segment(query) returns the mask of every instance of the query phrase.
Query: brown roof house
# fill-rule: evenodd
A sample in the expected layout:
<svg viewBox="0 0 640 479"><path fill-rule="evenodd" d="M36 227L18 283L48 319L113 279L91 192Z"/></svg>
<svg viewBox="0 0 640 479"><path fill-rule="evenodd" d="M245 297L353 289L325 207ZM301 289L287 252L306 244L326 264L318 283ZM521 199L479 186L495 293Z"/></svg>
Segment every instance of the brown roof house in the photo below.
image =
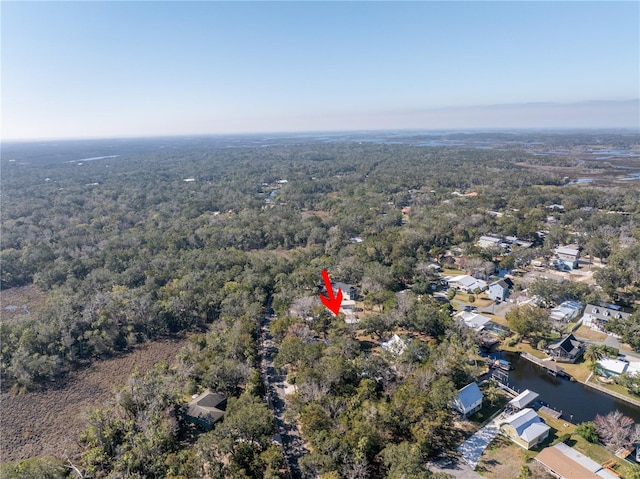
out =
<svg viewBox="0 0 640 479"><path fill-rule="evenodd" d="M548 447L541 451L535 459L543 465L550 472L555 476L562 479L616 479L619 477L586 456L564 443L561 442L552 447Z"/></svg>
<svg viewBox="0 0 640 479"><path fill-rule="evenodd" d="M226 398L220 394L212 393L208 388L194 399L183 407L183 416L185 420L198 426L206 431L210 431L215 423L221 419L226 408Z"/></svg>

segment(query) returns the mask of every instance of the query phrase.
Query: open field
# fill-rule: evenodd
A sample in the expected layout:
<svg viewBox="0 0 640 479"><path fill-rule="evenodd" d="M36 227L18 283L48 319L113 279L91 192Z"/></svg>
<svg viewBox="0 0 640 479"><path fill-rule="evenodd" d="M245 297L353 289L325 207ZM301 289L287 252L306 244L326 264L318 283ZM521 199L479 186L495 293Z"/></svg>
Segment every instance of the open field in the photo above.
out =
<svg viewBox="0 0 640 479"><path fill-rule="evenodd" d="M152 342L141 346L129 354L97 362L89 367L72 373L59 385L51 387L43 391L37 391L15 396L2 392L2 413L0 417L0 461L4 462L39 456L50 455L62 457L67 453L71 457L78 452L77 436L85 425L85 418L88 410L106 404L110 398L113 387L124 382L136 368L142 372L164 360L171 361L186 342L185 338Z"/></svg>
<svg viewBox="0 0 640 479"><path fill-rule="evenodd" d="M33 285L23 286L0 290L0 321L5 322L10 322L20 317L35 313L43 306L46 300L46 295Z"/></svg>

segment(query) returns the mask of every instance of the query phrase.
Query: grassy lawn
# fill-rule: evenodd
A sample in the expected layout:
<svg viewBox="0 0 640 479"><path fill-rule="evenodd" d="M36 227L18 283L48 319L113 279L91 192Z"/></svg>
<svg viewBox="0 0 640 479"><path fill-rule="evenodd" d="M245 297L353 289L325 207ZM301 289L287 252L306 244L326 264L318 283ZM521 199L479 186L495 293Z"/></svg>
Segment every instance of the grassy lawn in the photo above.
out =
<svg viewBox="0 0 640 479"><path fill-rule="evenodd" d="M452 302L455 301L463 304L464 305L468 305L479 308L485 308L490 306L494 301L488 298L483 294L479 295L474 295L477 299L472 303L469 302L469 298L470 294L462 292L457 292Z"/></svg>
<svg viewBox="0 0 640 479"><path fill-rule="evenodd" d="M538 358L542 359L548 357L545 353L536 349L531 343L527 342L520 342L513 346L508 345L509 338L506 338L501 347L502 351L521 352L526 352Z"/></svg>
<svg viewBox="0 0 640 479"><path fill-rule="evenodd" d="M636 395L630 393L625 387L615 384L607 384L599 382L595 377L592 377L588 383L594 383L616 393L629 398L635 401L640 401L640 397Z"/></svg>
<svg viewBox="0 0 640 479"><path fill-rule="evenodd" d="M452 268L443 268L442 271L442 275L445 276L455 276L467 274L463 271L458 269Z"/></svg>
<svg viewBox="0 0 640 479"><path fill-rule="evenodd" d="M605 341L607 334L597 331L593 330L586 326L580 326L574 334L577 336L591 340L596 341Z"/></svg>

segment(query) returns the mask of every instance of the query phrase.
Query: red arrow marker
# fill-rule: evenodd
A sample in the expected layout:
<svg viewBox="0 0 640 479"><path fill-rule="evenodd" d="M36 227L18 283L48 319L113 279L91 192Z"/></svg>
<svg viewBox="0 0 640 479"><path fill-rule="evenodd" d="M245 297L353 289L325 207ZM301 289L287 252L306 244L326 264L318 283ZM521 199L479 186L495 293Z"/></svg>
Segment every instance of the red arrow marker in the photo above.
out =
<svg viewBox="0 0 640 479"><path fill-rule="evenodd" d="M327 270L323 270L322 274L326 288L328 297L326 297L321 294L319 295L322 302L327 308L337 316L338 315L343 297L343 294L340 288L339 288L336 296L335 297L333 291Z"/></svg>

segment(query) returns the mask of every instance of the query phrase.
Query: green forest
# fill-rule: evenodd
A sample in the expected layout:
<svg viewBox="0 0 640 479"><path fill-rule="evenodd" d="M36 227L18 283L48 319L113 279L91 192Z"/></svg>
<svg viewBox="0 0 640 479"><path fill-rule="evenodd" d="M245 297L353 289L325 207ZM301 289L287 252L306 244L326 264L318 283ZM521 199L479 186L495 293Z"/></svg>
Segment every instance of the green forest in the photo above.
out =
<svg viewBox="0 0 640 479"><path fill-rule="evenodd" d="M447 477L429 471L425 462L451 452L462 439L451 404L455 392L477 377L478 336L451 319L452 305L433 296L439 279L429 265L456 254L472 265L512 270L522 268L558 245L576 243L586 255L606 263L594 276L599 289L537 281L532 288L551 306L567 299L615 301L633 308L640 296L640 191L636 181L614 181L612 164L588 162L590 176L604 174L602 183L570 184L585 161L574 155L540 155L523 145L489 149L366 142L305 142L301 140L259 147L214 147L196 142L163 149L145 143L133 152L93 160L94 152L77 149L69 161L64 155L13 147L2 155L1 289L34 286L47 298L39 312L0 322L2 391L13 395L36 391L74 371L147 342L170 337L189 337L175 362L134 374L126 384L116 385L107 406L92 411L78 440L81 452L74 458L35 458L1 466L2 477L185 478L288 478L281 448L271 439L276 431L261 375L258 331L262 318L273 309L271 329L278 352L273 362L297 388L287 412L298 424L309 452L299 460L302 476L327 479ZM317 302L324 268L338 281L358 285L370 314L354 325L332 315ZM211 431L186 438L179 406L206 387L229 397L224 419ZM533 244L502 256L475 244L485 234L516 236ZM398 358L376 349L363 335L380 339L399 329L415 338ZM612 323L610 327L635 349L640 351L640 313ZM543 135L549 149L590 144L592 135ZM610 147L626 148L640 144L637 135L601 135ZM496 134L491 140L500 144L510 137ZM547 208L560 203L562 211Z"/></svg>

